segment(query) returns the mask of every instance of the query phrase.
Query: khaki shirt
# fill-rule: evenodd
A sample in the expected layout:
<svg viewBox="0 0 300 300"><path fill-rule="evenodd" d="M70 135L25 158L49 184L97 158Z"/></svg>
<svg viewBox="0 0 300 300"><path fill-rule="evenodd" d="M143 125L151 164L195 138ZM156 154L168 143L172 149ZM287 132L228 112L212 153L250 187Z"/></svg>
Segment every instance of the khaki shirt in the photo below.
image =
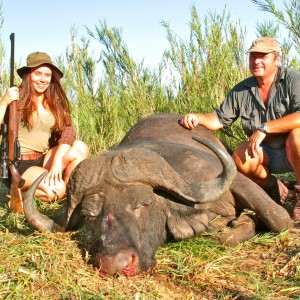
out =
<svg viewBox="0 0 300 300"><path fill-rule="evenodd" d="M295 112L300 112L300 72L292 69L279 68L279 72L275 81L271 88L267 107L266 108L259 94L257 80L254 76L250 77L239 83L231 90L224 101L215 111L215 113L223 126L229 126L239 118L241 117L242 127L246 135L250 137L260 124L264 123L271 120L277 119ZM276 149L285 147L285 141L288 133L280 133L276 134L268 134L264 140L264 144Z"/></svg>
<svg viewBox="0 0 300 300"><path fill-rule="evenodd" d="M76 133L72 125L72 124L68 125L65 125L62 131L63 132L53 131L51 132L51 136L49 142L49 148L52 148L59 145L64 144L73 145L73 144L76 139ZM22 111L18 110L17 113L16 123L20 124L21 115ZM22 147L22 145L20 142L20 146Z"/></svg>
<svg viewBox="0 0 300 300"><path fill-rule="evenodd" d="M33 151L37 152L46 153L49 149L49 140L51 136L51 129L55 123L55 118L51 113L45 111L43 114L35 112L32 113L33 128L29 129L25 127L19 122L18 137L20 144L21 154L28 154L33 152Z"/></svg>

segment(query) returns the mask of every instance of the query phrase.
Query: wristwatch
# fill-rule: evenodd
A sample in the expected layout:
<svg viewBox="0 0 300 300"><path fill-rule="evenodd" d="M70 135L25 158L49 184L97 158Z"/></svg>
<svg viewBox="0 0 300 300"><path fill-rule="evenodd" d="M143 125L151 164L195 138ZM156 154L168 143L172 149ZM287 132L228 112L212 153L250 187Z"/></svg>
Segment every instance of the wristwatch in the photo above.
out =
<svg viewBox="0 0 300 300"><path fill-rule="evenodd" d="M262 132L266 134L268 133L266 128L265 123L263 123L259 125L257 129Z"/></svg>

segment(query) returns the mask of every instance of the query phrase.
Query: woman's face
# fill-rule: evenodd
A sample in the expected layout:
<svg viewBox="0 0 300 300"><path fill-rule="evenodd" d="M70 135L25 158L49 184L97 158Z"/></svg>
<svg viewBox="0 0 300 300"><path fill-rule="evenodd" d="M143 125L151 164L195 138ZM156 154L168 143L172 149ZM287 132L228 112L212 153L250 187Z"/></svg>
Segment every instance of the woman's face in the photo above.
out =
<svg viewBox="0 0 300 300"><path fill-rule="evenodd" d="M50 84L52 75L52 72L50 68L46 66L39 66L31 71L30 74L30 79L34 89L37 95L39 95L43 94Z"/></svg>

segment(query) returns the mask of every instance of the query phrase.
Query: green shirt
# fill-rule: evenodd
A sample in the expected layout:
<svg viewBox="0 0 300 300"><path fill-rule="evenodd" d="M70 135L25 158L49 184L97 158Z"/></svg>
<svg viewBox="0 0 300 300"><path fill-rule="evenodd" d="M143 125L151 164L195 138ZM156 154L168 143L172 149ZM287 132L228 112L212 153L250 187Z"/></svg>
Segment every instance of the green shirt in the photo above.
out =
<svg viewBox="0 0 300 300"><path fill-rule="evenodd" d="M224 101L215 111L215 113L218 117L220 122L225 126L229 126L240 117L242 122L242 128L249 138L259 125L268 121L280 118L295 112L300 112L300 72L292 69L279 68L277 77L271 88L267 107L265 107L258 90L258 83L256 77L252 76L237 84L229 93ZM285 141L288 133L279 133L277 134L267 134L267 135L263 143L268 145L273 148L285 148Z"/></svg>

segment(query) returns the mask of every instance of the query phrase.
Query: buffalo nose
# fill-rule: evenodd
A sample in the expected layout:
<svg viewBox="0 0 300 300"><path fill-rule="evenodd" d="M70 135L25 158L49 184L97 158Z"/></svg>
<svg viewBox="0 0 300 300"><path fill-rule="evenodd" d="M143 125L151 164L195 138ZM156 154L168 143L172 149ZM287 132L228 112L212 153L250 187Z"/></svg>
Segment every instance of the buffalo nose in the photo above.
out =
<svg viewBox="0 0 300 300"><path fill-rule="evenodd" d="M138 266L137 257L136 255L133 251L125 250L120 252L114 256L110 255L103 255L99 254L96 259L97 266L99 267L101 273L109 274L110 275L114 275L119 273L123 273L126 276L133 276L137 274L139 270Z"/></svg>

